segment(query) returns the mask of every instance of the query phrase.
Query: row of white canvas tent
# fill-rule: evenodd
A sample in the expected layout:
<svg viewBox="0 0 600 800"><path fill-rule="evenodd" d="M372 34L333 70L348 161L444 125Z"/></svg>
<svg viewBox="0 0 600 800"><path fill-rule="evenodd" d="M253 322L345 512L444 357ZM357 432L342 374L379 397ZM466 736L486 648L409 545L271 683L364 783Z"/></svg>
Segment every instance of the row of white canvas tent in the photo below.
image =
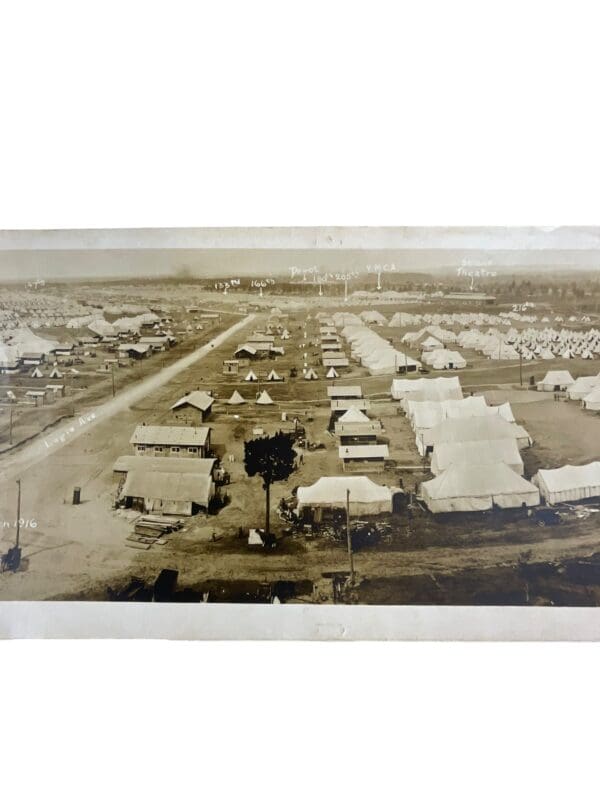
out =
<svg viewBox="0 0 600 800"><path fill-rule="evenodd" d="M539 505L539 490L523 477L523 463L519 449L531 445L531 439L523 427L516 424L510 404L489 407L482 396L464 398L459 377L448 378L394 379L391 388L392 397L399 400L415 433L416 446L422 457L432 453L431 470L435 477L420 484L419 495L432 513L487 510L496 506L504 508Z"/></svg>
<svg viewBox="0 0 600 800"><path fill-rule="evenodd" d="M395 349L388 340L384 339L374 331L364 326L346 325L341 331L341 335L350 345L352 357L369 370L371 375L395 374L401 369L412 371L419 369L421 365L420 362Z"/></svg>
<svg viewBox="0 0 600 800"><path fill-rule="evenodd" d="M600 462L579 466L567 466L552 470L540 470L529 482L523 478L524 470L520 450L532 443L525 429L516 424L509 404L489 408L480 397L463 398L458 378L417 379L395 379L392 385L392 397L400 399L415 433L418 448L423 454L432 449L431 470L436 477L420 484L420 497L432 513L487 510L494 507L507 508L538 505L542 499L548 503L571 502L600 496ZM569 380L569 373L548 373L547 380ZM598 407L600 411L600 376L595 376L598 383L592 392L598 392ZM586 380L580 387L592 386L592 380ZM578 384L571 378L570 388Z"/></svg>
<svg viewBox="0 0 600 800"><path fill-rule="evenodd" d="M63 377L63 372L59 369L57 365L54 365L51 370L48 376L51 379L57 379ZM30 374L30 377L38 379L45 377L44 371L37 365Z"/></svg>
<svg viewBox="0 0 600 800"><path fill-rule="evenodd" d="M535 359L550 360L558 357L567 359L576 358L593 359L600 351L600 333L595 328L587 331L557 330L551 328L539 329L529 328L520 332L511 327L507 332L491 326L486 332L473 327L456 334L437 325L429 325L418 330L405 333L401 341L410 347L420 349L423 353L434 352L455 342L462 348L473 349L494 360L516 360L521 358L527 361ZM443 368L443 357L438 357L442 365L438 368ZM423 361L427 362L424 354Z"/></svg>
<svg viewBox="0 0 600 800"><path fill-rule="evenodd" d="M231 396L227 401L228 405L238 406L249 402L235 389ZM273 405L274 402L266 390L261 391L255 401L256 405Z"/></svg>
<svg viewBox="0 0 600 800"><path fill-rule="evenodd" d="M497 314L493 314L478 312L450 313L432 313L416 314L404 312L396 312L387 324L391 327L407 327L432 324L436 325L457 326L466 327L488 325L500 325L504 327L510 327L512 322L537 323L547 324L551 322L550 316L539 317L535 314L522 314L518 312L501 312ZM573 316L567 321L585 324L591 322L590 317L583 315L579 318ZM561 324L565 319L560 315L555 315L553 321Z"/></svg>

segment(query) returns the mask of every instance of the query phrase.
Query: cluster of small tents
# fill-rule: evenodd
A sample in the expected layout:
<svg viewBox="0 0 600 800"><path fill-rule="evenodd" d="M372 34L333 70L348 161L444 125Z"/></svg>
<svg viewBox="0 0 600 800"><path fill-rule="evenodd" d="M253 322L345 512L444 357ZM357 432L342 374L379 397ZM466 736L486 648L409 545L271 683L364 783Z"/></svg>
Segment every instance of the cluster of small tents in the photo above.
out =
<svg viewBox="0 0 600 800"><path fill-rule="evenodd" d="M442 314L438 313L432 313L416 314L404 312L396 312L388 323L390 327L407 327L432 324L439 325L469 327L477 327L487 325L498 325L509 327L515 322L533 324L539 321L545 324L551 322L548 316L539 317L535 314L525 314L515 311L492 314L479 312L451 313ZM590 323L590 318L584 314L579 320L574 315L567 320L571 322ZM560 315L556 315L553 322L562 323L565 319Z"/></svg>

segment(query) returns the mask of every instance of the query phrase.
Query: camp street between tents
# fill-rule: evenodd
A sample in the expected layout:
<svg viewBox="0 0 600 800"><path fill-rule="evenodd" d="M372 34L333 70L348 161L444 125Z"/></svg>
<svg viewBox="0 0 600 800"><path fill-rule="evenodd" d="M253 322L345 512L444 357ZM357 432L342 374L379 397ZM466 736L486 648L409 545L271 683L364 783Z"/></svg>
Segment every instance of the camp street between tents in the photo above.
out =
<svg viewBox="0 0 600 800"><path fill-rule="evenodd" d="M4 454L0 479L5 480L17 476L23 470L39 462L102 420L106 420L135 403L170 381L177 375L203 358L214 349L233 336L254 320L255 315L251 314L233 325L193 352L183 357L159 372L90 411L80 413L78 417L59 427L37 438L32 442L10 454Z"/></svg>

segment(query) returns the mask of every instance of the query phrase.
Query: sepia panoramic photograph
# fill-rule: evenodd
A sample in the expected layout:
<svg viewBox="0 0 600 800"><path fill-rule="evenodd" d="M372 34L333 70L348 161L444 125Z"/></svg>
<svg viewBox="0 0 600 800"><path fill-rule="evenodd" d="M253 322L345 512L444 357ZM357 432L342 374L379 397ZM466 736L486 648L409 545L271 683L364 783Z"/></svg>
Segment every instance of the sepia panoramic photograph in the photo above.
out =
<svg viewBox="0 0 600 800"><path fill-rule="evenodd" d="M0 235L0 368L1 600L54 600L205 603L514 606L597 606L600 599L600 228L260 228L5 232Z"/></svg>

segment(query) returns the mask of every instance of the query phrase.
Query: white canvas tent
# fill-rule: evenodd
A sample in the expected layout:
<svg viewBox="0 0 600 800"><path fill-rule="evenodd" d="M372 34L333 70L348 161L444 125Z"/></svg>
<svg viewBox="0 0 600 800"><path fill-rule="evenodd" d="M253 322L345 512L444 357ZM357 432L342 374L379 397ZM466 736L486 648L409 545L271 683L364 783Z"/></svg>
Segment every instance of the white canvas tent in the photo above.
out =
<svg viewBox="0 0 600 800"><path fill-rule="evenodd" d="M566 465L558 469L546 470L541 470L532 478L532 482L538 486L542 497L549 504L575 501L589 498L600 497L600 460L581 466Z"/></svg>
<svg viewBox="0 0 600 800"><path fill-rule="evenodd" d="M227 402L231 405L240 405L246 403L246 401L236 389Z"/></svg>
<svg viewBox="0 0 600 800"><path fill-rule="evenodd" d="M32 371L31 373L31 377L34 378L42 378L45 376L40 368L36 366Z"/></svg>
<svg viewBox="0 0 600 800"><path fill-rule="evenodd" d="M532 442L531 438L527 432L522 426L510 423L505 420L498 415L475 416L465 419L446 419L432 428L423 431L417 439L417 444L420 454L423 455L431 448L435 449L439 443L479 441L492 441L498 439L515 439L520 449L530 446Z"/></svg>
<svg viewBox="0 0 600 800"><path fill-rule="evenodd" d="M568 398L574 400L581 400L591 393L593 389L600 386L600 376L587 376L577 378L572 385L568 386L566 393Z"/></svg>
<svg viewBox="0 0 600 800"><path fill-rule="evenodd" d="M462 465L473 466L483 464L487 465L501 463L506 464L519 475L523 475L524 471L523 461L515 439L502 439L470 442L452 442L439 444L435 447L431 462L431 472L437 476L452 465Z"/></svg>
<svg viewBox="0 0 600 800"><path fill-rule="evenodd" d="M443 344L439 340L432 336L430 336L420 343L420 348L424 353L437 350L443 348Z"/></svg>
<svg viewBox="0 0 600 800"><path fill-rule="evenodd" d="M334 379L339 377L338 373L337 372L333 366L331 366L326 375L327 379Z"/></svg>
<svg viewBox="0 0 600 800"><path fill-rule="evenodd" d="M247 373L247 374L244 379L247 382L257 382L258 378L255 373L251 370Z"/></svg>
<svg viewBox="0 0 600 800"><path fill-rule="evenodd" d="M51 379L58 379L63 377L63 375L56 365L54 365L49 375L50 380Z"/></svg>
<svg viewBox="0 0 600 800"><path fill-rule="evenodd" d="M263 405L267 405L274 404L274 402L269 395L265 389L260 394L256 401L257 404Z"/></svg>
<svg viewBox="0 0 600 800"><path fill-rule="evenodd" d="M393 399L402 400L406 398L418 400L439 400L462 399L463 395L458 375L450 377L427 378L409 379L401 378L392 380L391 393Z"/></svg>
<svg viewBox="0 0 600 800"><path fill-rule="evenodd" d="M554 354L550 348L546 347L547 348L542 349L540 353L539 352L539 357L544 360L551 360L555 358Z"/></svg>
<svg viewBox="0 0 600 800"><path fill-rule="evenodd" d="M283 381L283 378L280 376L278 374L275 370L271 370L266 380L270 382L274 382Z"/></svg>
<svg viewBox="0 0 600 800"><path fill-rule="evenodd" d="M299 515L305 508L320 509L346 509L347 491L350 490L349 505L350 516L373 515L392 512L392 492L389 487L379 485L365 476L336 476L334 477L320 477L312 486L299 487L297 491L298 507Z"/></svg>
<svg viewBox="0 0 600 800"><path fill-rule="evenodd" d="M600 411L600 386L594 389L582 399L582 405L586 410L595 411Z"/></svg>
<svg viewBox="0 0 600 800"><path fill-rule="evenodd" d="M498 464L452 465L439 476L429 481L423 482L420 487L420 496L432 513L479 511L489 510L496 506L502 508L518 508L522 506L537 506L540 501L539 491L535 486L514 472L510 467L503 463Z"/></svg>
<svg viewBox="0 0 600 800"><path fill-rule="evenodd" d="M467 363L464 357L457 351L446 349L439 349L428 354L423 357L423 362L427 364L436 370L453 369L462 369L466 367Z"/></svg>
<svg viewBox="0 0 600 800"><path fill-rule="evenodd" d="M574 380L569 371L565 370L556 370L554 371L548 371L543 379L537 383L537 387L538 391L563 391L573 384Z"/></svg>
<svg viewBox="0 0 600 800"><path fill-rule="evenodd" d="M460 412L456 416L463 417L480 416L486 414L487 406L484 396L475 396L457 400L447 400L441 401L429 400L423 401L405 400L406 412L413 430L418 434L424 430L431 428L453 415L454 411Z"/></svg>
<svg viewBox="0 0 600 800"><path fill-rule="evenodd" d="M314 380L318 379L318 375L317 374L313 368L309 368L304 375L304 379L307 380Z"/></svg>

